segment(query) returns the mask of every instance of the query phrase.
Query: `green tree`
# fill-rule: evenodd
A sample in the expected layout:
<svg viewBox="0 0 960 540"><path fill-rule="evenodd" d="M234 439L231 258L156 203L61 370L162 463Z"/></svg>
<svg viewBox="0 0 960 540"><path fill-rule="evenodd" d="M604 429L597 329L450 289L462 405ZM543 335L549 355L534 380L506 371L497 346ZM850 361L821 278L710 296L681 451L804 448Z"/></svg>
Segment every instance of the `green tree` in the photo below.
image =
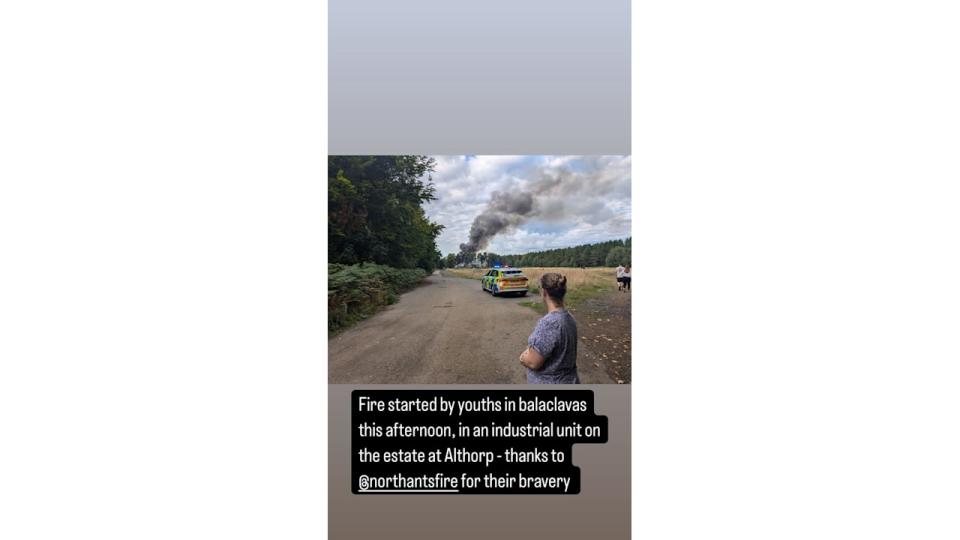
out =
<svg viewBox="0 0 960 540"><path fill-rule="evenodd" d="M609 251L606 258L606 266L612 267L621 265L626 266L630 266L630 252L627 248L618 246Z"/></svg>
<svg viewBox="0 0 960 540"><path fill-rule="evenodd" d="M512 266L521 267L525 266L532 267L580 267L615 266L622 263L628 265L630 261L630 254L631 238L623 240L614 240L591 244L521 254L501 255L490 252L486 254L488 263L498 262Z"/></svg>
<svg viewBox="0 0 960 540"><path fill-rule="evenodd" d="M435 191L428 174L434 170L435 160L425 156L331 156L328 161L328 217L329 259L331 263L352 264L369 262L403 268L418 267L431 272L436 266L439 256L435 240L442 229L441 225L429 221L423 209L423 204L435 199Z"/></svg>

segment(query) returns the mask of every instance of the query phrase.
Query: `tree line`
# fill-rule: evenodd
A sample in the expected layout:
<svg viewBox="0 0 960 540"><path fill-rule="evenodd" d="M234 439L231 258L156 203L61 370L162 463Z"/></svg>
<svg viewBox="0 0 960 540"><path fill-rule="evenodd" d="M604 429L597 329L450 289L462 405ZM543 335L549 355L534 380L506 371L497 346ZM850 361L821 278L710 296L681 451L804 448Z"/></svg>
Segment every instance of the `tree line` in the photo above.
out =
<svg viewBox="0 0 960 540"><path fill-rule="evenodd" d="M426 156L330 156L328 160L328 248L329 262L350 265L368 262L400 268L420 268L432 273L441 258L436 245L436 239L444 226L429 221L423 209L423 204L436 198L434 188L427 175L435 170L435 160Z"/></svg>
<svg viewBox="0 0 960 540"><path fill-rule="evenodd" d="M441 267L454 267L460 264L470 264L475 261L486 268L497 264L519 267L612 267L620 265L630 266L632 238L628 238L542 251L532 252L524 254L502 255L491 252L482 252L474 254L448 254L441 262Z"/></svg>

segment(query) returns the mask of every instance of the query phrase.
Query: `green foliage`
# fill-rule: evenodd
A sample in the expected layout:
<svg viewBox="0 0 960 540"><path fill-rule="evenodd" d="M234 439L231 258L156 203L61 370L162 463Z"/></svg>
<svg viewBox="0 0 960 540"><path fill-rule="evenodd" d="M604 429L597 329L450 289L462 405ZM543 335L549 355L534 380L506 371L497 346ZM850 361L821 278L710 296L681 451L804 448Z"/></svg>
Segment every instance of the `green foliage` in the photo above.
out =
<svg viewBox="0 0 960 540"><path fill-rule="evenodd" d="M592 244L586 244L572 247L535 252L518 255L501 255L490 252L477 254L486 267L497 263L519 267L591 267L614 266L619 264L630 265L632 238L621 240L615 240Z"/></svg>
<svg viewBox="0 0 960 540"><path fill-rule="evenodd" d="M442 229L441 225L429 221L422 207L423 203L436 199L431 179L423 180L434 168L435 160L424 156L330 156L328 162L328 214L329 262L349 265L366 262L403 268L421 268L429 272L433 271L440 257L435 240Z"/></svg>
<svg viewBox="0 0 960 540"><path fill-rule="evenodd" d="M357 265L329 264L328 298L329 330L334 332L371 315L384 306L396 302L400 293L412 287L429 274L420 268L401 269L369 263Z"/></svg>
<svg viewBox="0 0 960 540"><path fill-rule="evenodd" d="M452 253L446 255L443 259L443 268L451 268L455 267L458 262L456 254Z"/></svg>
<svg viewBox="0 0 960 540"><path fill-rule="evenodd" d="M613 267L621 265L626 266L630 266L630 262L631 254L629 249L625 247L615 247L609 251L606 258L606 266Z"/></svg>

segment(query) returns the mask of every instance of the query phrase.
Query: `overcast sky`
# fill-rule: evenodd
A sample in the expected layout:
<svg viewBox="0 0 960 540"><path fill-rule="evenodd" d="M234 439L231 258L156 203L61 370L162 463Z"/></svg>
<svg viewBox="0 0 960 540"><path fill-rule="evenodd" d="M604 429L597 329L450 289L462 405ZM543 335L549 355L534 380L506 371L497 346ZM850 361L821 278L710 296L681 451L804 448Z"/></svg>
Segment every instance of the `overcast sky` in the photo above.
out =
<svg viewBox="0 0 960 540"><path fill-rule="evenodd" d="M486 250L502 254L514 254L628 237L630 233L631 206L630 156L436 156L436 170L432 175L438 199L424 206L430 219L445 226L437 244L443 254L459 251L460 244L466 242L474 219L487 209L493 192L514 194L525 192L533 193L533 210L517 224L494 236Z"/></svg>

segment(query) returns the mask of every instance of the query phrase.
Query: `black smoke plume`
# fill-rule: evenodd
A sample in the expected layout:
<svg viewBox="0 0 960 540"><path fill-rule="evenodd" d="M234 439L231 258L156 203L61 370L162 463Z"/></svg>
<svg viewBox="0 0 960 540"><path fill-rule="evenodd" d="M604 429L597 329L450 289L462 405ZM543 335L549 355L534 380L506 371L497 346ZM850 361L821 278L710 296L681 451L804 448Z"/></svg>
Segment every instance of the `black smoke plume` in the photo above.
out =
<svg viewBox="0 0 960 540"><path fill-rule="evenodd" d="M475 253L486 248L490 241L496 234L513 228L521 224L533 214L534 208L534 197L532 192L526 191L516 192L494 192L489 203L483 212L475 218L470 230L468 242L460 245L461 253Z"/></svg>
<svg viewBox="0 0 960 540"><path fill-rule="evenodd" d="M609 174L606 168L607 156L588 156L577 159L591 172L575 172L568 166L562 165L552 170L527 170L529 176L523 181L513 183L517 187L506 191L494 192L483 211L475 217L470 229L468 240L460 246L458 261L468 263L472 261L476 253L485 250L496 235L511 231L534 217L546 221L567 219L572 208L583 210L582 202L586 199L598 201L598 197L624 197L629 200L629 181L624 187L622 174Z"/></svg>
<svg viewBox="0 0 960 540"><path fill-rule="evenodd" d="M542 174L527 183L526 189L519 189L506 192L493 192L489 201L483 212L475 218L470 230L468 241L460 245L460 256L469 255L485 249L496 235L514 229L541 211L537 204L537 197L541 195L561 193L577 189L574 177L569 171L563 170L555 174Z"/></svg>

